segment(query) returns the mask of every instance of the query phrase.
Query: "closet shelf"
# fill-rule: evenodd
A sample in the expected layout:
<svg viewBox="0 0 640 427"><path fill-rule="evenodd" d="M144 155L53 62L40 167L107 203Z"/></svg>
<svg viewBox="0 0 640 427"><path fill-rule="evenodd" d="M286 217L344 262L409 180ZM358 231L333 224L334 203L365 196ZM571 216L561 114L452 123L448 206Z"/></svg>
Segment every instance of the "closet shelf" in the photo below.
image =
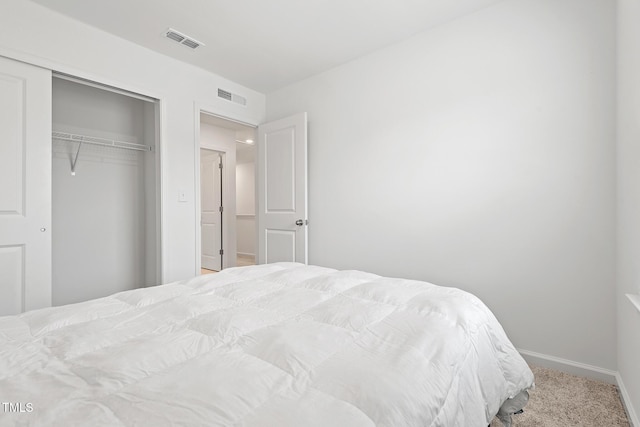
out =
<svg viewBox="0 0 640 427"><path fill-rule="evenodd" d="M69 141L88 144L106 146L110 147L134 150L143 151L153 151L153 147L151 146L123 141L113 140L102 138L54 131L52 134L52 139Z"/></svg>

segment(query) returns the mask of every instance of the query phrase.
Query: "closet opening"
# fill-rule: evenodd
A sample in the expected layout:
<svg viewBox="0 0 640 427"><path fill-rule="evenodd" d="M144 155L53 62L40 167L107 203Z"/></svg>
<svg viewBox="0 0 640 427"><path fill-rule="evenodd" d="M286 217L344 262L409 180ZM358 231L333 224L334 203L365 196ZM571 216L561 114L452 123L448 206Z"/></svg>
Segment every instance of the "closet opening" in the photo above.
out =
<svg viewBox="0 0 640 427"><path fill-rule="evenodd" d="M160 187L159 104L155 99L63 75L54 74L52 90L52 215L53 305L69 304L110 295L117 292L161 284L160 239Z"/></svg>
<svg viewBox="0 0 640 427"><path fill-rule="evenodd" d="M196 247L199 252L197 270L202 274L207 274L229 267L255 264L256 256L257 238L255 224L255 152L256 128L252 126L219 117L201 111L199 125L199 151L198 169L201 175L196 182L199 186L197 208L199 229L197 234L198 240ZM209 172L216 169L210 165L211 159L216 162L216 155L222 160L222 172L220 176L222 195L218 192L218 176ZM220 228L211 225L211 219L216 216L217 197L221 197L222 224ZM221 260L214 260L215 253L222 253ZM207 267L213 261L213 267ZM221 250L217 251L220 244Z"/></svg>

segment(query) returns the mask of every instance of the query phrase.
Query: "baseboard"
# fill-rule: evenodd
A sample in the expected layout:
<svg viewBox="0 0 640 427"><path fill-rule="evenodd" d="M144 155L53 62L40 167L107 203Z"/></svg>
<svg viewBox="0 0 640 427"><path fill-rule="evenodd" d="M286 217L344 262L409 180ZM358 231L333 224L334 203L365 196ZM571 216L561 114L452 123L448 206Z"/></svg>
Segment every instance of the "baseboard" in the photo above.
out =
<svg viewBox="0 0 640 427"><path fill-rule="evenodd" d="M621 399L632 427L640 427L640 423L622 379L618 372L557 357L525 350L517 349L527 362L534 365L554 369L563 372L612 384L617 385L620 392Z"/></svg>
<svg viewBox="0 0 640 427"><path fill-rule="evenodd" d="M243 258L255 259L255 254L251 253L249 253L237 252L237 256Z"/></svg>
<svg viewBox="0 0 640 427"><path fill-rule="evenodd" d="M617 383L620 393L622 399L623 407L624 405L629 420L632 427L640 427L640 422L632 404L629 396L621 376L616 372L616 377Z"/></svg>
<svg viewBox="0 0 640 427"><path fill-rule="evenodd" d="M617 372L615 371L602 368L570 360L526 350L518 349L520 353L527 362L537 366L554 369L563 372L612 384L617 385Z"/></svg>

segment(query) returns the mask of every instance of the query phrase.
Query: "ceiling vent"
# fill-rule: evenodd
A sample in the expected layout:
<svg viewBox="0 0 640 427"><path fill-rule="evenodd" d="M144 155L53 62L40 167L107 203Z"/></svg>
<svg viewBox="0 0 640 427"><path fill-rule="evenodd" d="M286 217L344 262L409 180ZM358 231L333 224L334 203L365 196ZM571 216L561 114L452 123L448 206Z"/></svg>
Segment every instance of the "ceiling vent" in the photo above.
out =
<svg viewBox="0 0 640 427"><path fill-rule="evenodd" d="M200 46L204 46L204 44L182 33L171 28L170 28L165 32L165 36L170 39L192 49L196 49Z"/></svg>
<svg viewBox="0 0 640 427"><path fill-rule="evenodd" d="M218 97L241 105L246 106L247 102L246 98L228 91L219 88L218 91Z"/></svg>

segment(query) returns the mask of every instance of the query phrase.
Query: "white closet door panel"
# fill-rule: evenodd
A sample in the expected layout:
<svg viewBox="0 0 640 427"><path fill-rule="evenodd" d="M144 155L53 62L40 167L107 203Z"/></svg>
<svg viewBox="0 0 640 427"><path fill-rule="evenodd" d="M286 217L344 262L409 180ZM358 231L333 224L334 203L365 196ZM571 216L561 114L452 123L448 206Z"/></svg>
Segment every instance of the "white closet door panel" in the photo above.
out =
<svg viewBox="0 0 640 427"><path fill-rule="evenodd" d="M23 127L24 121L24 92L26 83L24 79L10 74L0 73L0 115L3 124L0 130L0 137L2 142L0 146L0 184L0 214L7 215L23 215L24 193L25 189L23 176L25 159L24 153L25 131Z"/></svg>
<svg viewBox="0 0 640 427"><path fill-rule="evenodd" d="M51 305L51 76L50 71L19 62L0 57L0 292L1 296L0 315L16 314L23 311Z"/></svg>
<svg viewBox="0 0 640 427"><path fill-rule="evenodd" d="M2 298L0 298L0 313L9 314L16 314L21 312L23 307L24 279L23 275L24 263L24 248L21 246L12 246L0 247L0 278L2 278Z"/></svg>

